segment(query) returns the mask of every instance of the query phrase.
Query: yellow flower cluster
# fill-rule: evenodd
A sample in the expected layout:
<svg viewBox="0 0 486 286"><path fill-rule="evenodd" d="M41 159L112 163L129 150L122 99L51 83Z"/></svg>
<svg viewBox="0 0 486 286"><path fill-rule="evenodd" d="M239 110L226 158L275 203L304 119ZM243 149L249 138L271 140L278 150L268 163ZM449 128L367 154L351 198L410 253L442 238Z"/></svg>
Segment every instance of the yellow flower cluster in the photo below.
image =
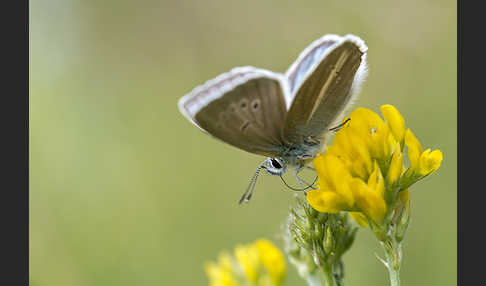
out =
<svg viewBox="0 0 486 286"><path fill-rule="evenodd" d="M342 128L336 134L332 145L327 147L324 153L314 159L314 166L318 174L318 189L310 191L307 195L307 200L312 207L321 212L336 213L340 211L349 211L352 217L363 226L370 220L377 224L381 223L389 207L399 201L408 206L409 195L407 190L409 186L438 169L442 161L442 153L438 150L432 151L428 149L424 151L421 145L410 129L406 129L405 120L395 107L388 105L382 105L381 110L385 121L377 114L366 108L357 108L350 116L350 121ZM404 165L403 152L406 145L410 164L407 169Z"/></svg>
<svg viewBox="0 0 486 286"><path fill-rule="evenodd" d="M212 262L205 264L205 270L210 282L209 286L233 286L244 285L267 286L277 286L281 284L286 272L285 260L281 251L269 241L264 239L259 239L252 243L244 245L237 245L234 251L234 257L224 251L219 257L217 263Z"/></svg>

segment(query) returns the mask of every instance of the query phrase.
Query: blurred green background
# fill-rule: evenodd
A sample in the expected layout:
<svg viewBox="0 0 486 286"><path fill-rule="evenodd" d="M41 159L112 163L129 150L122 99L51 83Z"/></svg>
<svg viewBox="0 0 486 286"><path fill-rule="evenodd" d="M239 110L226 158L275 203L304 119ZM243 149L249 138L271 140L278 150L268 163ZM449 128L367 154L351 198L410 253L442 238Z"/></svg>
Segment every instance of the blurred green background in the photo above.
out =
<svg viewBox="0 0 486 286"><path fill-rule="evenodd" d="M424 146L443 150L445 160L439 171L411 188L413 218L405 241L402 274L403 285L456 285L456 161L456 0L367 1L221 1L151 1L44 0L31 2L30 41L30 281L33 286L74 285L207 285L202 265L222 251L264 236L282 246L279 236L293 193L285 189L277 177L261 176L251 204L238 206L236 202L262 158L230 147L209 137L190 124L177 110L177 100L196 86L236 66L249 65L284 72L306 46L325 33L355 34L363 38L369 48L368 60L370 72L356 105L379 111L379 106L388 103L396 106ZM344 257L346 265L346 285L388 285L387 272L373 254L382 252L368 229L360 229L354 246ZM305 285L290 265L285 285Z"/></svg>

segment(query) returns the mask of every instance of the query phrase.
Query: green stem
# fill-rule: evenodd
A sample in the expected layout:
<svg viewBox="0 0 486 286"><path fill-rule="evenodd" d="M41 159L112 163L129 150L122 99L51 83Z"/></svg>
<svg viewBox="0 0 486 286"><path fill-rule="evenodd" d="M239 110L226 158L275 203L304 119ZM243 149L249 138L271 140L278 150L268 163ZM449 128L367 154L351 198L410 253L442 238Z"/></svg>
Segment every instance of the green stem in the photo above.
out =
<svg viewBox="0 0 486 286"><path fill-rule="evenodd" d="M400 286L400 272L402 253L401 247L401 243L397 243L396 241L388 241L386 242L380 242L383 248L385 253L385 261L383 261L388 270L390 279L390 286Z"/></svg>
<svg viewBox="0 0 486 286"><path fill-rule="evenodd" d="M322 270L324 281L324 285L327 286L336 286L338 285L335 280L335 278L333 274L332 267L323 267Z"/></svg>
<svg viewBox="0 0 486 286"><path fill-rule="evenodd" d="M400 286L400 280L399 269L388 268L390 280L390 285L393 286Z"/></svg>
<svg viewBox="0 0 486 286"><path fill-rule="evenodd" d="M332 275L332 271L331 267L324 267L320 269L323 271L316 270L313 274L309 274L306 278L307 284L310 286L338 286L333 274Z"/></svg>

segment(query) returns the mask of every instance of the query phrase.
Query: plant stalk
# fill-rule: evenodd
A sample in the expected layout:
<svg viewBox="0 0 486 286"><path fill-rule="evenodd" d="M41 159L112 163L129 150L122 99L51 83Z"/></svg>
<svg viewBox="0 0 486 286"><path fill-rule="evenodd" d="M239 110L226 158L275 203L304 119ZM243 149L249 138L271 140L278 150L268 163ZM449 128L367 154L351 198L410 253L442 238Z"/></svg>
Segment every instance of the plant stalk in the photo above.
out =
<svg viewBox="0 0 486 286"><path fill-rule="evenodd" d="M401 243L397 243L396 241L389 241L387 242L380 242L383 248L385 253L385 261L382 261L388 269L390 280L390 286L400 286L400 271L402 254Z"/></svg>
<svg viewBox="0 0 486 286"><path fill-rule="evenodd" d="M323 274L324 284L326 286L336 286L338 285L333 274L332 267L323 267L322 270Z"/></svg>

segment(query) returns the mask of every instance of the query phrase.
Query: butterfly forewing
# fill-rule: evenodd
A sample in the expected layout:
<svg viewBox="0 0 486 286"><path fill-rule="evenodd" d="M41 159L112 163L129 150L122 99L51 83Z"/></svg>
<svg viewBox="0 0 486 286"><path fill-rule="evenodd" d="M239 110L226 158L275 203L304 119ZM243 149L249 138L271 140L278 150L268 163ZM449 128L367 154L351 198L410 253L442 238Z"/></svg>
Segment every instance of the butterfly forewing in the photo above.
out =
<svg viewBox="0 0 486 286"><path fill-rule="evenodd" d="M318 45L308 48L304 52L288 71L287 76L290 80L290 85L294 87L292 94L293 100L287 115L284 128L284 137L286 141L295 144L299 144L308 140L313 141L320 141L326 132L337 121L352 98L357 94L356 90L363 77L365 69L365 60L366 46L359 38L352 36L346 36L339 39L332 38L327 41L322 41L322 48Z"/></svg>
<svg viewBox="0 0 486 286"><path fill-rule="evenodd" d="M184 115L190 119L193 123L211 135L229 144L249 152L266 156L278 156L283 142L283 125L285 120L287 101L289 96L287 83L284 76L264 70L249 67L235 69L212 80L197 88L180 100L179 107Z"/></svg>

